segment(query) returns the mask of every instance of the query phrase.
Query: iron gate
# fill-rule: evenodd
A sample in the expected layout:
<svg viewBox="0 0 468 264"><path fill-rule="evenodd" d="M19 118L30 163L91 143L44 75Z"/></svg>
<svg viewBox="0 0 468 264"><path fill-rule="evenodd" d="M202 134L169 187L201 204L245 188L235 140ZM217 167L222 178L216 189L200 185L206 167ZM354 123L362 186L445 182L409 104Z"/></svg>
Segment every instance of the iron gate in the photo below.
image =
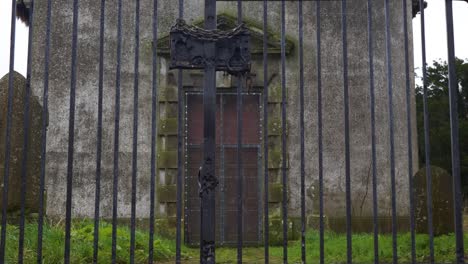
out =
<svg viewBox="0 0 468 264"><path fill-rule="evenodd" d="M200 220L200 263L215 263L216 227L216 206L215 191L218 185L216 165L219 159L216 153L216 70L222 70L232 74L237 86L236 191L237 262L242 264L244 243L245 186L243 168L247 162L241 150L245 147L242 138L244 119L242 114L243 98L251 65L250 33L243 25L242 6L246 1L237 1L237 27L229 31L217 31L216 0L205 0L205 29L189 26L184 21L184 0L178 0L178 20L171 36L172 68L177 68L177 163L176 186L176 263L182 263L182 238L184 169L183 112L183 71L196 68L204 70L203 97L204 124L203 129L203 161L199 172ZM323 1L315 1L309 14L316 14L312 19L304 15L304 1L294 1L298 11L298 33L297 61L299 74L297 112L288 104L286 55L287 51L286 1L264 1L256 2L263 7L262 25L264 30L262 46L263 96L262 130L263 136L262 156L263 160L263 220L264 262L269 263L269 224L270 171L268 165L272 157L269 148L269 121L268 100L272 96L267 75L270 64L268 39L275 37L268 32L269 7L278 3L280 10L280 60L279 103L280 115L278 136L281 141L280 161L281 203L283 262L288 263L288 234L289 230L288 201L293 197L299 197L301 254L302 263L306 262L306 164L306 119L312 118L307 110L305 64L315 64L316 109L314 127L317 131L317 154L320 263L325 263L324 180L324 125L323 81L330 77L329 72L322 72L322 66L328 63L323 55L322 37ZM5 125L5 144L3 181L0 262L4 263L6 258L9 185L10 174L11 150L13 104L15 33L17 13L30 22L29 36L27 82L25 86L24 112L29 114L33 67L42 67L42 98L41 163L39 191L37 199L39 206L38 214L37 263L43 263L43 230L45 215L46 162L48 143L54 135L47 131L49 88L53 80L49 78L51 54L53 7L52 0L27 2L12 0L10 67ZM408 182L411 243L411 262L416 264L416 252L413 183L413 147L411 102L412 88L408 22L410 3L406 0L395 2L382 0L384 7L385 59L387 99L388 142L391 188L391 214L393 263L398 263L397 218L397 188L394 133L400 132L395 130L394 86L392 82L393 66L390 4L400 4L403 12L394 16L402 19L404 62L408 167L406 173ZM445 0L446 10L449 80L453 190L456 248L453 254L456 263L464 263L464 255L459 140L457 88L455 65L452 0ZM80 128L75 125L78 64L79 36L79 0L73 0L70 79L69 102L66 180L64 263L70 263L73 198L75 139ZM350 65L348 59L348 44L347 10L354 2L342 0L339 13L341 17L340 68L342 81L343 111L337 118L343 118L344 139L347 263L353 262L351 186L352 179L350 121L350 73L356 65ZM115 86L112 174L112 243L111 262L116 263L118 234L119 174L120 146L121 99L123 71L128 74L129 70L122 68L123 60L124 22L127 18L123 16L124 1L118 0L116 21ZM151 73L151 140L149 169L150 177L148 262L152 263L154 258L156 183L157 179L158 97L158 66L161 59L158 55L158 23L161 11L156 0L152 4L152 18L144 20L152 22ZM103 163L104 93L106 68L104 54L106 47L106 7L112 2L101 0L100 5L98 82L96 86L98 111L97 115L93 252L93 262L97 262L99 250L99 227L101 216L101 178L104 168ZM134 21L135 35L131 37L135 54L133 73L133 119L131 149L131 178L130 263L135 263L135 238L137 207L137 178L139 170L138 142L139 124L140 38L141 0L135 0ZM373 16L375 1L368 0L365 7L367 15L368 69L370 112L372 200L374 247L374 262L379 263L379 247L376 121L375 66L374 32L375 22ZM26 181L29 143L30 115L24 114L24 135L21 165L21 204L19 221L18 262L23 263L26 214L25 203L27 190ZM300 184L299 193L290 192L287 144L292 144L287 135L289 115L299 115L298 132ZM309 19L316 24L315 34L316 48L313 62L303 60L308 51L304 49L304 19ZM44 57L42 65L33 65L34 34L44 34ZM430 253L428 262L434 263L434 236L432 228L432 207L428 206ZM46 13L43 32L36 30L34 3ZM425 139L426 161L429 161L428 113L425 107ZM423 63L425 65L424 9L421 7ZM424 101L427 104L426 71L423 67ZM430 162L426 162L428 189L431 190ZM427 191L427 204L432 205L432 192ZM420 0L416 5L422 7L424 3Z"/></svg>

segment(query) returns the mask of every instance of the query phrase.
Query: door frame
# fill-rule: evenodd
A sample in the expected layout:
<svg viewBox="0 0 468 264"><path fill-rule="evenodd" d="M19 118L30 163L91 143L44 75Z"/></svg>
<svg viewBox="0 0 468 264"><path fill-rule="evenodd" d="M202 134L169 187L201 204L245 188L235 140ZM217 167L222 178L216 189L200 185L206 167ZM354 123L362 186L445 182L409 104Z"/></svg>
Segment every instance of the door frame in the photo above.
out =
<svg viewBox="0 0 468 264"><path fill-rule="evenodd" d="M259 126L259 144L243 144L242 147L257 148L258 152L257 157L257 173L258 207L257 223L258 229L256 241L243 240L246 246L258 246L263 245L263 226L264 188L263 184L264 178L264 174L263 145L264 138L263 135L263 109L264 105L262 92L257 89L254 91L243 91L241 95L254 95L258 97L258 102L259 118L258 122ZM188 119L187 115L188 111L188 95L203 95L203 90L198 90L186 89L184 92L184 129L183 143L184 161L184 200L184 204L183 208L184 212L184 233L188 235L188 220L189 218L186 205L188 204L187 198L188 188L191 188L187 184L188 172L187 165L189 160L188 153ZM220 149L221 160L217 158L216 162L222 160L218 170L220 197L222 205L219 207L224 210L225 196L223 191L225 175L224 170L224 158L225 148L237 147L237 144L221 144ZM236 245L237 241L225 241L224 219L225 215L222 211L220 214L221 223L217 232L220 232L220 240L215 242L219 245L226 246ZM223 88L217 90L217 96L221 94L220 101L220 121L223 122L223 95L237 96L236 88ZM184 243L190 246L199 246L199 241L188 241L187 236L184 236ZM220 136L221 143L223 139L223 133ZM245 185L245 177L244 180L244 187Z"/></svg>

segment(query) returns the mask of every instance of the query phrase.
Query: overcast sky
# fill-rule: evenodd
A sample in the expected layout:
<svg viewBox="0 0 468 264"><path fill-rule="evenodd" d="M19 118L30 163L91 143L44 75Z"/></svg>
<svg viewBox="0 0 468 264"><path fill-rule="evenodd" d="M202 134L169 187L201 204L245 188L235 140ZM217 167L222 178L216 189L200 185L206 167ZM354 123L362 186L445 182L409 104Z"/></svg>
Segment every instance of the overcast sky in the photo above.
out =
<svg viewBox="0 0 468 264"><path fill-rule="evenodd" d="M444 0L426 0L428 3L428 7L425 11L426 17L426 40L427 58L429 65L434 60L440 59L445 60L447 56L446 43L445 5ZM453 6L455 38L455 52L457 57L464 59L468 59L468 34L466 34L468 25L468 4L465 2L454 1ZM10 32L11 4L11 0L0 0L0 78L8 72L9 68ZM28 28L18 20L16 31L15 66L15 70L25 75L26 71ZM419 14L413 21L415 67L420 69L422 64L421 61L420 23Z"/></svg>

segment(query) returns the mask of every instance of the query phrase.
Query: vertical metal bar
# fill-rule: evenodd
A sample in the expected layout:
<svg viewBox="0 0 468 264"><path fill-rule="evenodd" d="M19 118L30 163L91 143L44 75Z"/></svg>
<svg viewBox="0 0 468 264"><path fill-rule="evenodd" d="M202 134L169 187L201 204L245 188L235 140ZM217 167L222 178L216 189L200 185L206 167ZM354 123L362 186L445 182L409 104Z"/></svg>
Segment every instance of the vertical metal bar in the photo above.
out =
<svg viewBox="0 0 468 264"><path fill-rule="evenodd" d="M75 0L73 2L73 18L72 41L72 50L71 73L70 103L69 116L69 129L68 152L67 177L66 206L65 233L65 247L64 260L65 264L70 263L70 241L72 206L73 171L74 143L75 113L75 98L76 90L77 58L78 26L78 15L79 1Z"/></svg>
<svg viewBox="0 0 468 264"><path fill-rule="evenodd" d="M306 263L306 247L305 234L306 228L305 223L306 219L305 214L306 207L305 202L305 146L304 139L305 135L304 130L304 72L303 49L303 1L299 0L298 5L299 27L299 52L300 88L300 149L301 183L300 191L301 195L301 257L302 263Z"/></svg>
<svg viewBox="0 0 468 264"><path fill-rule="evenodd" d="M318 138L318 159L319 165L318 169L319 173L319 229L320 235L319 239L320 247L320 264L324 264L324 216L323 193L323 142L322 123L323 119L322 112L322 83L321 56L321 32L320 1L316 1L316 22L317 26L316 33L317 49L316 53L317 59L317 98Z"/></svg>
<svg viewBox="0 0 468 264"><path fill-rule="evenodd" d="M464 250L462 208L461 180L460 175L460 164L459 141L458 106L458 85L456 73L455 58L454 36L453 27L453 19L452 0L445 0L446 16L447 39L448 55L449 92L450 113L451 131L451 149L452 165L453 187L454 211L454 221L456 241L456 263L464 263Z"/></svg>
<svg viewBox="0 0 468 264"><path fill-rule="evenodd" d="M43 82L44 87L43 94L43 102L41 137L41 165L39 189L39 197L38 220L38 227L37 250L37 264L42 264L43 232L44 215L45 181L46 154L47 142L47 128L48 106L49 75L50 49L51 22L52 0L47 0L46 30L45 41L44 70Z"/></svg>
<svg viewBox="0 0 468 264"><path fill-rule="evenodd" d="M285 23L285 0L282 0L281 3L281 80L282 100L281 104L282 124L282 179L282 209L283 231L283 262L287 264L287 243L288 236L287 207L287 193L288 187L287 182L286 159L287 155L286 144L286 64L285 41L285 36L286 32Z"/></svg>
<svg viewBox="0 0 468 264"><path fill-rule="evenodd" d="M429 245L430 251L430 263L434 263L434 235L433 231L432 194L432 179L431 164L430 137L429 130L430 132L429 121L427 85L427 74L426 51L425 26L424 1L419 1L420 6L421 32L422 65L423 93L423 105L424 127L424 135L425 157L426 179L426 197L428 220Z"/></svg>
<svg viewBox="0 0 468 264"><path fill-rule="evenodd" d="M27 69L27 73L24 102L24 118L23 131L24 135L23 140L23 146L21 174L21 197L20 203L21 207L20 212L19 238L18 255L18 263L23 264L24 248L24 235L25 213L26 194L27 188L26 184L27 176L27 160L29 145L30 102L31 80L31 72L32 50L32 43L34 24L34 14L34 1L31 1L29 11L29 19L30 23L29 25L28 48Z"/></svg>
<svg viewBox="0 0 468 264"><path fill-rule="evenodd" d="M341 10L342 12L342 37L343 59L343 74L344 96L344 112L345 146L345 157L346 191L346 218L347 240L347 263L352 263L352 233L351 210L351 188L350 165L350 146L349 123L349 102L348 79L348 59L347 36L347 11L346 0L342 0Z"/></svg>
<svg viewBox="0 0 468 264"><path fill-rule="evenodd" d="M131 218L130 251L130 263L133 264L135 256L135 237L136 215L136 201L137 183L138 165L137 161L138 153L138 128L139 106L138 102L139 82L139 62L140 40L140 0L135 0L135 32L134 77L134 90L133 129L133 138L132 161L132 177L131 181L132 186L131 197Z"/></svg>
<svg viewBox="0 0 468 264"><path fill-rule="evenodd" d="M386 46L387 77L388 98L389 116L389 123L390 145L390 165L391 187L392 219L392 239L393 259L393 263L396 264L398 261L397 248L397 230L396 207L395 166L394 136L394 128L393 95L392 69L391 52L391 42L390 27L389 0L384 1L385 16Z"/></svg>
<svg viewBox="0 0 468 264"><path fill-rule="evenodd" d="M181 259L181 234L182 202L182 191L183 181L182 177L183 169L183 136L183 126L182 128L183 120L183 113L184 109L183 104L183 74L182 69L178 69L178 78L177 82L178 88L178 125L177 132L178 130L177 139L178 143L177 162L177 187L176 194L177 198L176 209L176 263L180 263ZM179 19L182 19L184 14L184 0L179 0Z"/></svg>
<svg viewBox="0 0 468 264"><path fill-rule="evenodd" d="M10 140L11 136L12 111L13 97L14 63L16 23L16 0L12 0L11 5L12 10L11 13L11 23L10 46L9 76L8 83L7 115L6 126L5 150L5 154L3 182L2 209L1 236L0 245L0 262L4 262L5 255L6 239L7 214L9 181L10 160L11 144Z"/></svg>
<svg viewBox="0 0 468 264"><path fill-rule="evenodd" d="M224 119L224 111L225 95L219 95L219 122L222 128L220 129L219 138L219 142L221 142L220 151L220 159L219 174L220 196L220 207L219 212L220 216L219 233L220 231L219 238L222 246L223 242L224 244L226 231L225 224L225 212L227 211L225 207L226 198L225 188L226 184L225 180L225 155L227 147L224 144L224 133L223 129L225 120Z"/></svg>
<svg viewBox="0 0 468 264"><path fill-rule="evenodd" d="M205 66L204 83L203 101L204 117L204 162L201 175L202 175L201 184L202 188L201 193L201 232L200 251L201 263L215 263L215 189L217 184L217 180L215 174L215 147L216 119L215 115L216 109L216 89L215 64L209 64ZM205 0L205 28L209 30L216 29L216 0ZM210 42L205 45L205 52L208 61L214 61L215 57L215 42Z"/></svg>
<svg viewBox="0 0 468 264"><path fill-rule="evenodd" d="M263 98L263 107L264 121L263 125L264 133L264 173L264 237L264 253L265 263L268 264L269 262L269 173L268 166L269 168L268 159L268 102L268 88L268 38L267 34L263 34L263 91L264 89ZM263 32L268 32L268 5L267 0L263 0Z"/></svg>
<svg viewBox="0 0 468 264"><path fill-rule="evenodd" d="M237 262L242 264L243 231L243 208L244 204L243 195L243 174L242 151L242 133L243 119L242 121L243 107L242 92L243 86L242 79L243 81L242 75L239 75L237 79L237 144L237 172L238 176L237 183L238 190L237 191L237 201L238 205L237 220L237 233L238 237L237 244ZM237 0L237 7L238 11L237 16L237 23L240 24L242 23L242 0Z"/></svg>
<svg viewBox="0 0 468 264"><path fill-rule="evenodd" d="M119 162L119 142L120 108L121 70L122 44L122 0L118 0L118 11L117 38L117 46L116 77L115 97L114 124L114 153L113 176L113 191L112 224L112 248L111 259L112 263L116 263L117 251L117 227L118 193Z"/></svg>
<svg viewBox="0 0 468 264"><path fill-rule="evenodd" d="M373 13L372 4L373 0L367 0L367 16L368 38L369 73L370 97L371 126L372 164L372 179L373 201L373 217L374 247L374 263L379 263L379 259L378 222L378 205L377 182L377 177L376 150L376 142L375 119L375 97L374 74L374 64L373 41L374 41L373 34L372 11Z"/></svg>
<svg viewBox="0 0 468 264"><path fill-rule="evenodd" d="M97 143L96 168L95 191L95 205L94 228L93 255L93 263L97 263L99 247L98 248L99 236L99 228L100 206L101 172L102 150L102 140L103 100L103 90L104 68L104 54L105 12L105 0L101 0L100 27L100 45L99 68L99 73L98 96L98 112L97 135Z"/></svg>
<svg viewBox="0 0 468 264"><path fill-rule="evenodd" d="M152 103L151 126L151 158L150 185L150 211L149 234L149 253L148 264L152 264L154 257L154 233L155 211L155 196L156 174L156 148L157 114L157 98L158 94L157 87L157 49L158 5L158 0L153 0L153 19L152 28L153 34L152 57Z"/></svg>
<svg viewBox="0 0 468 264"><path fill-rule="evenodd" d="M408 146L408 166L409 188L410 217L411 248L411 259L412 263L416 263L415 238L415 221L414 210L413 169L413 148L412 135L411 102L411 95L412 91L410 82L409 51L408 28L408 19L407 0L402 0L403 8L403 28L405 41L404 45L405 55L405 65L406 105L407 122Z"/></svg>

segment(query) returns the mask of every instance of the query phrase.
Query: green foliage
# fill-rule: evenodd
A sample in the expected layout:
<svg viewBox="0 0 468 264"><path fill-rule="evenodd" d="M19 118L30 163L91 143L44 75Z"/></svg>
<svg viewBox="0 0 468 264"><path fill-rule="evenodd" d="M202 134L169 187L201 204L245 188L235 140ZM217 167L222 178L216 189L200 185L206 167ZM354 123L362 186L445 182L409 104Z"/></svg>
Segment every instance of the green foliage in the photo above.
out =
<svg viewBox="0 0 468 264"><path fill-rule="evenodd" d="M92 263L93 257L94 225L91 221L73 222L71 233L71 263ZM43 263L63 263L65 234L63 224L58 224L54 225L46 224L43 230ZM99 230L99 248L98 263L111 263L112 233L112 227L109 223L101 222ZM36 263L37 237L37 223L28 223L25 227L24 263ZM130 258L130 229L127 227L119 226L117 230L117 263L128 263ZM135 263L148 263L149 233L146 231L136 230L135 235ZM155 261L165 261L171 259L175 254L175 242L156 237L154 241L154 255ZM8 224L7 232L6 263L17 263L19 228Z"/></svg>
<svg viewBox="0 0 468 264"><path fill-rule="evenodd" d="M431 157L430 164L443 168L451 173L451 150L450 127L449 97L448 88L448 67L446 62L442 62L434 61L432 65L427 68L427 76L426 80L428 101L427 99L427 109L429 116L429 136ZM468 61L464 61L460 59L456 59L456 71L458 83L458 110L459 128L460 150L461 169L462 185L464 189L465 197L468 193ZM417 116L419 155L422 165L426 162L425 158L424 133L424 121L423 86L417 86L416 90Z"/></svg>
<svg viewBox="0 0 468 264"><path fill-rule="evenodd" d="M330 232L325 232L324 240L325 242L325 263L346 263L347 253L347 242L345 234L338 234ZM374 243L373 234L354 234L352 238L353 263L374 263ZM455 239L453 234L436 237L434 241L435 253L435 263L442 263L453 262L455 258ZM319 263L320 253L319 233L315 231L307 232L306 239L306 251L307 263ZM411 236L409 233L397 234L397 246L398 263L407 263L411 262ZM379 244L379 261L383 263L391 263L393 258L392 239L392 235L387 234L378 236ZM418 263L427 263L429 256L429 240L428 235L422 234L416 234L416 255ZM301 255L301 247L299 242L290 242L288 249L289 263L300 263ZM281 258L283 250L281 247L273 247L269 249L272 257ZM468 242L468 236L465 236L465 243Z"/></svg>
<svg viewBox="0 0 468 264"><path fill-rule="evenodd" d="M94 224L90 221L73 222L71 234L71 263L92 263ZM45 223L43 238L43 263L48 264L63 263L64 245L64 226L60 224L53 225ZM346 235L329 232L325 232L325 263L346 263ZM354 234L352 238L353 254L353 263L374 263L373 234ZM455 255L455 241L454 234L436 237L434 242L436 263L442 263L453 262ZM171 263L175 255L175 240L163 239L156 235L154 245L155 263ZM111 263L111 241L112 227L109 223L101 222L99 233L99 256L98 263ZM37 237L37 223L28 223L25 227L24 263L36 263ZM117 232L117 263L129 263L130 229L119 225ZM17 226L7 225L6 263L16 263L18 254L18 242L19 230ZM135 236L136 240L135 263L148 263L148 245L149 235L148 231L136 230ZM318 231L309 231L306 235L307 263L318 263L320 255L319 236ZM406 263L410 261L411 255L411 238L409 233L398 234L398 263ZM392 236L388 234L379 235L379 258L382 263L390 263L392 259ZM419 263L427 262L429 254L429 243L428 236L424 234L417 234L416 239L416 256ZM244 263L263 263L264 252L262 247L246 247L243 251L243 257ZM216 251L217 263L235 263L237 251L235 247L218 247ZM299 241L288 241L288 259L290 263L300 263L301 255L301 245ZM182 245L182 256L185 263L197 263L199 252L198 248L189 248ZM270 251L270 257L271 263L281 263L283 250L281 246L271 246ZM465 244L468 244L468 235L465 235Z"/></svg>
<svg viewBox="0 0 468 264"><path fill-rule="evenodd" d="M94 227L91 221L73 222L71 234L71 263L92 263L93 251ZM43 263L48 264L63 263L65 233L63 224L45 224L43 239ZM329 232L325 232L325 263L346 263L346 235ZM353 234L352 240L353 252L353 263L374 263L374 239L373 234ZM436 237L434 243L436 263L451 263L455 258L455 236L452 234ZM154 246L154 260L158 263L171 263L175 255L175 239L162 239L158 233L155 237ZM99 256L98 263L111 263L111 244L112 227L109 223L101 222L99 229ZM25 227L24 263L36 263L37 239L37 223L28 223ZM128 227L119 226L117 230L117 263L129 263L130 255L130 231ZM135 263L148 263L148 246L149 234L147 230L135 230ZM5 263L17 263L19 230L18 226L8 225L7 230L6 259ZM317 263L320 256L320 241L319 232L310 230L306 235L306 241L307 263ZM406 263L411 261L411 237L409 233L401 233L397 235L398 249L398 263ZM382 263L390 263L393 257L392 244L392 235L382 233L379 237L379 258ZM418 263L427 263L429 255L429 240L427 235L419 233L416 237L416 255ZM246 247L243 251L243 259L245 263L263 263L263 246L259 247ZM235 247L217 247L216 252L217 263L235 263L237 251ZM301 255L301 241L288 241L288 259L290 263L300 263ZM198 248L189 248L182 245L182 256L185 263L197 263L199 252ZM271 263L281 263L283 251L282 246L271 246L270 251L270 257ZM465 244L468 244L468 235L465 235Z"/></svg>

